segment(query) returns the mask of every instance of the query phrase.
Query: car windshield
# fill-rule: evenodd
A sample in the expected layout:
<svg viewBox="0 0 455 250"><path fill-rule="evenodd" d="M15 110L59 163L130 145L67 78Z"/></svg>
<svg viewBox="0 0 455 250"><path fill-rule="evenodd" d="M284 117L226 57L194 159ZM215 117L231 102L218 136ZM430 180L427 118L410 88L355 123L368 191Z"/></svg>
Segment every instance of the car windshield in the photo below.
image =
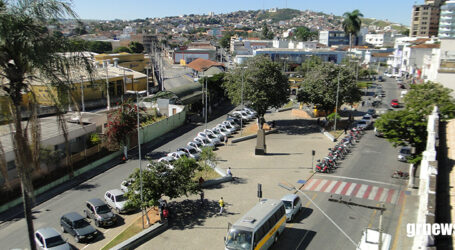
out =
<svg viewBox="0 0 455 250"><path fill-rule="evenodd" d="M121 195L117 195L115 198L116 202L120 202L125 201L125 197L122 193Z"/></svg>
<svg viewBox="0 0 455 250"><path fill-rule="evenodd" d="M401 154L410 154L411 152L411 150L407 148L402 148L400 151Z"/></svg>
<svg viewBox="0 0 455 250"><path fill-rule="evenodd" d="M197 150L193 148L192 148L188 151L192 154L196 154L197 152Z"/></svg>
<svg viewBox="0 0 455 250"><path fill-rule="evenodd" d="M208 134L208 138L214 139L217 137L212 134Z"/></svg>
<svg viewBox="0 0 455 250"><path fill-rule="evenodd" d="M285 204L285 209L291 209L292 207L292 202L290 201L284 201L283 199L284 206Z"/></svg>
<svg viewBox="0 0 455 250"><path fill-rule="evenodd" d="M75 221L74 222L74 228L83 228L89 225L89 224L86 220L82 219Z"/></svg>
<svg viewBox="0 0 455 250"><path fill-rule="evenodd" d="M57 235L59 236L55 236L50 238L45 239L46 243L46 247L49 248L50 248L61 245L66 243L61 237L61 236Z"/></svg>
<svg viewBox="0 0 455 250"><path fill-rule="evenodd" d="M358 121L358 124L361 125L366 124L366 122L364 121Z"/></svg>
<svg viewBox="0 0 455 250"><path fill-rule="evenodd" d="M108 206L106 205L103 205L96 207L96 211L98 214L102 214L111 212Z"/></svg>
<svg viewBox="0 0 455 250"><path fill-rule="evenodd" d="M228 234L225 244L227 249L234 250L247 250L251 249L252 243L252 232L248 231L240 230L236 229L232 229Z"/></svg>

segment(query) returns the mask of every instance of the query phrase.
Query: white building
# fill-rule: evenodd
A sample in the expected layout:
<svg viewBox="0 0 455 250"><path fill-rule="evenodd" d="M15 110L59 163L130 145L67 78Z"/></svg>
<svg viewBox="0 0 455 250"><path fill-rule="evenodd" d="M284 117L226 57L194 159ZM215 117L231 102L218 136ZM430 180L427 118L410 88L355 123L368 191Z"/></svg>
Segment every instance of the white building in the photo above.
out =
<svg viewBox="0 0 455 250"><path fill-rule="evenodd" d="M378 34L366 34L365 37L365 43L367 43L376 46L374 47L379 47L392 46L393 44L391 33L387 32L386 33Z"/></svg>
<svg viewBox="0 0 455 250"><path fill-rule="evenodd" d="M403 71L402 66L404 58L404 54L403 52L406 47L411 46L414 44L418 44L426 42L430 40L429 38L406 37L405 37L403 37L395 39L394 46L394 50L393 54L389 59L387 63L389 72L390 73L395 76L401 76Z"/></svg>
<svg viewBox="0 0 455 250"><path fill-rule="evenodd" d="M445 38L440 38L440 48L433 48L431 55L426 55L424 59L422 71L423 79L426 81L430 81L437 82L448 88L453 89L452 95L455 97L455 39Z"/></svg>
<svg viewBox="0 0 455 250"><path fill-rule="evenodd" d="M291 49L301 49L312 50L317 48L317 42L313 42L309 41L303 42L290 41L288 45L288 48Z"/></svg>
<svg viewBox="0 0 455 250"><path fill-rule="evenodd" d="M441 7L439 26L439 28L438 37L443 38L455 38L455 1L451 0L453 1L448 1L443 5Z"/></svg>

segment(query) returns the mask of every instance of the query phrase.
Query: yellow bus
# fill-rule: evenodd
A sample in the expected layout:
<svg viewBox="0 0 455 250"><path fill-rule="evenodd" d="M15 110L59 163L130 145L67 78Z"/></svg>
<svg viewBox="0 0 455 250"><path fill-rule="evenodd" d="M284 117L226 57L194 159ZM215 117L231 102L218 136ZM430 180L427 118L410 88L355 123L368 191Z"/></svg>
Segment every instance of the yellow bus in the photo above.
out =
<svg viewBox="0 0 455 250"><path fill-rule="evenodd" d="M233 225L229 225L227 237L225 237L225 250L262 250L270 248L274 242L276 242L284 230L286 223L285 207L283 202L279 200L269 199L263 199Z"/></svg>

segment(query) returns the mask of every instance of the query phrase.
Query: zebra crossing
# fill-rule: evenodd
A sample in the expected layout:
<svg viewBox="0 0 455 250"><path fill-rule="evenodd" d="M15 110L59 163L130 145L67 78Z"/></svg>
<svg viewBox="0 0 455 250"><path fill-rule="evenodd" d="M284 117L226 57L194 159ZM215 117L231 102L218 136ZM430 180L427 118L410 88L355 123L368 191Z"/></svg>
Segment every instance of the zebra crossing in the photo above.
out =
<svg viewBox="0 0 455 250"><path fill-rule="evenodd" d="M322 192L339 195L355 197L356 198L371 200L393 204L397 203L398 201L404 193L403 191L396 189L377 186L366 184L357 183L351 182L347 182L338 180L322 179L313 178L307 181L302 189L304 191L309 191Z"/></svg>

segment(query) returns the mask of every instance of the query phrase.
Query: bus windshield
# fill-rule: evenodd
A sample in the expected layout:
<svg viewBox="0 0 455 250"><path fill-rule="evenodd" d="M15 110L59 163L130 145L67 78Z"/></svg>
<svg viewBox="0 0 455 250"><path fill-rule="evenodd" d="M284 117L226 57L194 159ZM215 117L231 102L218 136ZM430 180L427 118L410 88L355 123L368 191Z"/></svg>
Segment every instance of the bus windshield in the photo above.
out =
<svg viewBox="0 0 455 250"><path fill-rule="evenodd" d="M236 229L232 229L229 233L225 243L227 249L234 250L247 250L251 249L252 245L252 232L248 231L240 230Z"/></svg>

